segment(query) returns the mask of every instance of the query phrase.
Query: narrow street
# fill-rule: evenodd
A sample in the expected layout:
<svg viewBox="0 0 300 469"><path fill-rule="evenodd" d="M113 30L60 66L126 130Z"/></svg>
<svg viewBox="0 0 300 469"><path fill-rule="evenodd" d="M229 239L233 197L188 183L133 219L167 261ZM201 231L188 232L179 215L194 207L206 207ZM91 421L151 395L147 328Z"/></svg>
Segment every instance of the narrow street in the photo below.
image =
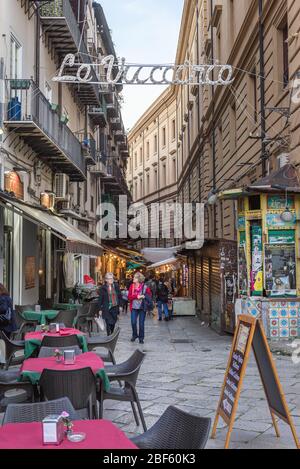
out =
<svg viewBox="0 0 300 469"><path fill-rule="evenodd" d="M231 337L219 336L208 328L201 326L201 322L196 318L182 317L170 322L159 322L155 319L147 319L145 343L142 348L147 354L139 376L137 388L148 428L150 428L169 405L175 405L188 412L214 419L231 345ZM253 355L248 367L238 410L238 415L232 436L230 448L241 449L286 449L295 447L289 427L280 421L281 438L277 439L273 430L269 411ZM299 435L300 433L300 367L293 364L290 357L275 356L279 376ZM141 431L135 424L129 403L119 403L105 400L104 410L104 418L111 420L129 436L133 436ZM130 316L121 316L120 322L121 332L116 351L117 364L126 360L139 345L131 343ZM216 441L209 440L207 448L223 448L226 434L225 424L220 420ZM179 343L185 340L189 343Z"/></svg>

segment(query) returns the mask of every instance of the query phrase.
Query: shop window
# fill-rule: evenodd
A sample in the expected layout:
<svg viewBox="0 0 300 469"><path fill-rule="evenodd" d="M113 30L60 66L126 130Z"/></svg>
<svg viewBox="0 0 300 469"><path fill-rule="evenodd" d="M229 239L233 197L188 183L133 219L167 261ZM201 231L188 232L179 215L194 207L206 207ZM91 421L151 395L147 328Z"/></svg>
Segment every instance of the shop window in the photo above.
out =
<svg viewBox="0 0 300 469"><path fill-rule="evenodd" d="M256 195L249 197L249 210L260 210L261 208L260 195Z"/></svg>

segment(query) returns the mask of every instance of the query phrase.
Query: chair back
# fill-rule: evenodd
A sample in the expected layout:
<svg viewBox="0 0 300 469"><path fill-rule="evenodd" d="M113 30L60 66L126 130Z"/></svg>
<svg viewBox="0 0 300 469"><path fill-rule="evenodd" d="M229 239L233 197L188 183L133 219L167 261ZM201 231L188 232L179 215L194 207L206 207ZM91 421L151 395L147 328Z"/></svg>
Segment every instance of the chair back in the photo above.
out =
<svg viewBox="0 0 300 469"><path fill-rule="evenodd" d="M75 346L77 345L80 349L80 343L78 337L75 335L66 336L58 337L45 335L42 340L41 345L41 347L53 347L57 348Z"/></svg>
<svg viewBox="0 0 300 469"><path fill-rule="evenodd" d="M120 374L124 374L124 378L120 380L125 380L125 387L129 386L133 386L135 387L138 377L141 366L145 358L146 354L137 349L129 359L125 362L117 366L122 366L122 367L121 371L119 368L118 372L118 376Z"/></svg>
<svg viewBox="0 0 300 469"><path fill-rule="evenodd" d="M105 347L113 353L114 353L117 343L120 333L120 329L118 326L111 335L107 337L107 339L105 342Z"/></svg>
<svg viewBox="0 0 300 469"><path fill-rule="evenodd" d="M86 409L91 399L96 394L96 380L91 368L88 367L77 370L63 371L44 369L40 378L39 383L43 397L47 400L52 400L64 397L68 397L76 410Z"/></svg>
<svg viewBox="0 0 300 469"><path fill-rule="evenodd" d="M38 358L43 358L50 357L54 356L54 353L56 349L56 347L43 347L45 346L41 347L39 351ZM62 353L66 350L74 350L76 356L82 354L82 351L79 346L75 345L76 346L66 347L60 347L59 349Z"/></svg>
<svg viewBox="0 0 300 469"><path fill-rule="evenodd" d="M77 313L76 310L62 310L61 312L60 310L54 320L57 323L64 323L66 328L67 327L69 328L73 327L73 322ZM50 321L53 322L53 320Z"/></svg>
<svg viewBox="0 0 300 469"><path fill-rule="evenodd" d="M55 400L50 401L26 404L9 404L6 409L5 415L4 416L3 425L10 423L19 423L36 422L40 422L48 415L55 414L59 414L65 411L69 414L72 420L80 420L80 416L78 414L75 410L70 401L67 397L63 397L63 398Z"/></svg>
<svg viewBox="0 0 300 469"><path fill-rule="evenodd" d="M93 317L97 314L98 314L100 308L99 307L99 302L97 301L92 301L90 304L89 316Z"/></svg>
<svg viewBox="0 0 300 469"><path fill-rule="evenodd" d="M25 311L35 311L35 305L15 305L15 310L20 313L24 312Z"/></svg>

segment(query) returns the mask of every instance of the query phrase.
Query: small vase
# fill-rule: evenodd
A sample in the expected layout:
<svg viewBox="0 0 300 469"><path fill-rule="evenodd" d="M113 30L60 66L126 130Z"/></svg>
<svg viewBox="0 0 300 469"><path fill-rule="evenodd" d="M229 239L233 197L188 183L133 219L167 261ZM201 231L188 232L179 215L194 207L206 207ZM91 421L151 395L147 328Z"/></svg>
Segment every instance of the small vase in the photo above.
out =
<svg viewBox="0 0 300 469"><path fill-rule="evenodd" d="M56 363L61 363L62 361L62 357L56 357Z"/></svg>

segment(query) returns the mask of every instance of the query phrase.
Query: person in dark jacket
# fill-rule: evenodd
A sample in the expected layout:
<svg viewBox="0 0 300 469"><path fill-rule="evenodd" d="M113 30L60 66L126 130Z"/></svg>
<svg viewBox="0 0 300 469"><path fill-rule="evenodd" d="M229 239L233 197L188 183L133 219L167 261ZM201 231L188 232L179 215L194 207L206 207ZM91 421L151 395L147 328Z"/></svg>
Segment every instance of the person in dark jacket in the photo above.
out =
<svg viewBox="0 0 300 469"><path fill-rule="evenodd" d="M169 291L168 287L166 283L163 279L160 279L157 289L157 304L159 319L159 321L162 321L162 312L164 312L165 317L165 321L169 320L168 299Z"/></svg>
<svg viewBox="0 0 300 469"><path fill-rule="evenodd" d="M115 325L117 321L119 313L119 308L122 304L122 297L120 289L118 284L114 281L114 277L113 273L107 273L105 277L105 284L100 288L99 297L99 310L102 311L102 317L106 323L107 333L108 336L114 332Z"/></svg>
<svg viewBox="0 0 300 469"><path fill-rule="evenodd" d="M11 336L11 333L17 330L17 326L15 317L15 313L13 309L13 303L8 291L4 286L4 285L0 283L0 319L1 315L9 317L9 322L7 325L7 321L0 321L0 329L3 330L8 338Z"/></svg>

